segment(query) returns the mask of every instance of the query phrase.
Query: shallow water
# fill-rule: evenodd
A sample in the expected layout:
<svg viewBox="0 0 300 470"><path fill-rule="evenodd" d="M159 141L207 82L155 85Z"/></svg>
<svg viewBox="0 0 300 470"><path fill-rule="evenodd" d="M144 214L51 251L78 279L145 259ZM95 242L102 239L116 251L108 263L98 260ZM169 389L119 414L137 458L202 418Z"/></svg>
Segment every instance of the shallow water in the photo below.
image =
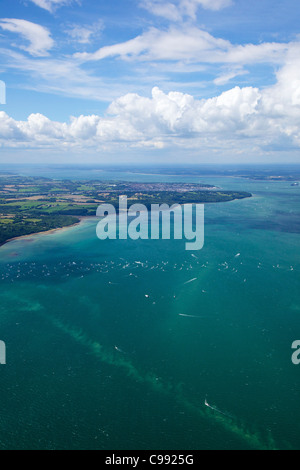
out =
<svg viewBox="0 0 300 470"><path fill-rule="evenodd" d="M95 237L96 220L88 220L70 230L13 241L0 249L0 338L6 342L8 365L0 367L0 389L2 404L0 418L0 448L51 449L208 449L299 448L298 425L300 417L299 391L300 369L291 363L291 343L300 337L300 317L299 188L287 183L256 182L235 178L190 178L147 175L144 180L203 182L217 184L223 188L250 191L255 195L252 199L206 206L205 248L195 254L185 251L183 241L100 241ZM205 400L223 414L205 407ZM129 179L130 175L119 174L114 178Z"/></svg>

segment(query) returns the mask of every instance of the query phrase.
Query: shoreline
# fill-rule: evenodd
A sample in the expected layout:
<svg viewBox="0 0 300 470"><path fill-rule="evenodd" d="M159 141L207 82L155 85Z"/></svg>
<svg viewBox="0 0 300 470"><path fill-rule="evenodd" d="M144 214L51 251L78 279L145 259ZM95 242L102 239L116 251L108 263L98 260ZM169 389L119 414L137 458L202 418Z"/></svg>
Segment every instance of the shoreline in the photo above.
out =
<svg viewBox="0 0 300 470"><path fill-rule="evenodd" d="M95 217L97 216L76 216L79 220L79 222L77 222L71 225L52 229L45 231L38 232L34 232L30 234L11 238L2 243L0 243L0 248L10 243L11 242L24 239L31 238L37 235L46 235L53 234L60 231L67 230L80 225L84 220L97 218ZM249 196L239 199L241 198L236 198L229 201L208 202L204 203L198 203L201 204L205 204L203 205L212 204L224 203L238 201L245 199L252 198L255 196L252 193L251 196ZM184 203L178 205L183 206L190 204L188 203ZM117 208L116 211L117 215L119 215L119 211Z"/></svg>
<svg viewBox="0 0 300 470"><path fill-rule="evenodd" d="M79 220L79 222L77 222L71 225L52 229L46 231L36 232L31 233L33 234L24 235L16 237L11 238L0 244L0 248L10 243L10 242L29 238L33 237L37 235L47 235L52 234L78 226L85 220L94 218L91 216L76 216Z"/></svg>

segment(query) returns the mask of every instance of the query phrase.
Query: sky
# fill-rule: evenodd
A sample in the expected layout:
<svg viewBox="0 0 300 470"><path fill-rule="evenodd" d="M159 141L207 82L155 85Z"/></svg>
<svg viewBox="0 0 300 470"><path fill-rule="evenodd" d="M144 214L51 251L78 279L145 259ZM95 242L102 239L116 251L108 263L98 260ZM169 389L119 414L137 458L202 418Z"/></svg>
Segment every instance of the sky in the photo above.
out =
<svg viewBox="0 0 300 470"><path fill-rule="evenodd" d="M287 163L300 162L300 0L24 0L0 0L0 163L122 164L246 163Z"/></svg>

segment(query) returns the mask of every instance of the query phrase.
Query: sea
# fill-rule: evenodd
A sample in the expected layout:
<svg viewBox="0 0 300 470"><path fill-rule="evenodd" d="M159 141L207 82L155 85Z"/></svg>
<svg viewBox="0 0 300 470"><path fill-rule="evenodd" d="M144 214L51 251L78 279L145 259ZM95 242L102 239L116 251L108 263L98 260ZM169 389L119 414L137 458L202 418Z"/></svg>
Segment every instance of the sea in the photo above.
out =
<svg viewBox="0 0 300 470"><path fill-rule="evenodd" d="M185 240L99 240L96 235L97 218L86 219L78 226L48 234L40 234L13 241L0 248L0 339L6 343L7 365L0 365L0 449L111 450L179 450L300 449L300 367L292 363L292 343L300 338L300 187L285 181L261 181L215 174L193 175L138 172L123 169L43 168L25 167L18 169L20 174L61 179L94 179L126 181L208 183L224 189L251 192L254 197L231 202L205 205L205 245L201 251L185 251Z"/></svg>

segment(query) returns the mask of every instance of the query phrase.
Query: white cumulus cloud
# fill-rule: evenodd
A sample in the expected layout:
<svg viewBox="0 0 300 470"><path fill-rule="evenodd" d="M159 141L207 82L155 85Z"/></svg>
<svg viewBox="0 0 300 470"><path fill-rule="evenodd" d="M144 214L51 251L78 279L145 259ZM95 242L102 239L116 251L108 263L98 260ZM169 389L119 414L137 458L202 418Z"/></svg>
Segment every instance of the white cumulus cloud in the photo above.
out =
<svg viewBox="0 0 300 470"><path fill-rule="evenodd" d="M66 29L66 33L76 42L80 44L91 44L92 40L99 36L99 34L103 29L103 23L101 20L89 25L71 25Z"/></svg>
<svg viewBox="0 0 300 470"><path fill-rule="evenodd" d="M29 42L29 45L19 45L19 48L25 50L34 56L47 56L49 52L48 51L54 46L54 42L52 38L48 29L40 25L21 19L10 19L4 18L0 20L0 27L2 30L18 34L24 39Z"/></svg>
<svg viewBox="0 0 300 470"><path fill-rule="evenodd" d="M165 18L172 21L179 21L183 18L179 8L174 3L157 0L145 0L140 3L140 6L148 11L152 14L161 17Z"/></svg>
<svg viewBox="0 0 300 470"><path fill-rule="evenodd" d="M194 17L196 16L197 10L199 6L203 7L205 9L216 11L223 9L232 5L232 0L181 0L180 5L181 9L186 12L189 16Z"/></svg>
<svg viewBox="0 0 300 470"><path fill-rule="evenodd" d="M111 57L119 57L124 60L137 60L145 62L164 61L182 61L207 64L225 63L238 65L268 62L281 63L290 47L291 43L266 43L258 44L234 45L230 41L221 38L215 37L206 31L189 25L185 25L180 28L173 26L166 30L160 30L156 28L152 28L144 33L128 41L121 43L103 47L93 53L76 53L74 57L83 61L96 61L105 59Z"/></svg>
<svg viewBox="0 0 300 470"><path fill-rule="evenodd" d="M144 0L140 2L140 6L148 11L154 15L162 17L172 21L178 21L182 20L184 16L196 19L197 9L201 7L208 10L217 11L230 6L233 4L232 0L179 0L171 2L166 2L163 0Z"/></svg>
<svg viewBox="0 0 300 470"><path fill-rule="evenodd" d="M74 1L72 0L31 0L33 3L39 7L44 9L52 13L58 8L63 7L61 6L66 6L72 3Z"/></svg>

